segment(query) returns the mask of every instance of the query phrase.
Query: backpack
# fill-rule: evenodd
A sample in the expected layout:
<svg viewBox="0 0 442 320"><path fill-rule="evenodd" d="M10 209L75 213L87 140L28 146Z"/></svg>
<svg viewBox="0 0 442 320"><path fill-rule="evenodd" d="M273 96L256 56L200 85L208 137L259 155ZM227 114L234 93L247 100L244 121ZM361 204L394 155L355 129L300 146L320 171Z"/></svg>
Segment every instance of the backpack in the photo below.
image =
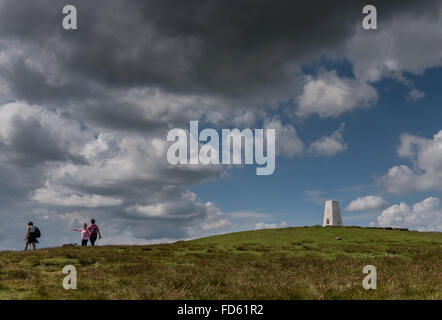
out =
<svg viewBox="0 0 442 320"><path fill-rule="evenodd" d="M97 225L93 224L89 226L90 236L96 236L97 234L98 229Z"/></svg>
<svg viewBox="0 0 442 320"><path fill-rule="evenodd" d="M37 227L35 227L35 229L34 234L36 238L40 238L41 237L41 233L39 228Z"/></svg>

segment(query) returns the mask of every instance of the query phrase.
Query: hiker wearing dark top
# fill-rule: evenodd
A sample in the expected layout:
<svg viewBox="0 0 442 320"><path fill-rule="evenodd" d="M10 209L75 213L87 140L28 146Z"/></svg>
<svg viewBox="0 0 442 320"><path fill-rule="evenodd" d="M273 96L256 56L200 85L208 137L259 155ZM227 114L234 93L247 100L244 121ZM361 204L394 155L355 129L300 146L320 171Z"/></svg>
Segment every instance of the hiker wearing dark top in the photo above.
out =
<svg viewBox="0 0 442 320"><path fill-rule="evenodd" d="M39 243L37 239L36 233L36 229L38 229L34 226L32 221L29 221L28 223L27 230L25 238L25 242L26 241L24 250L25 252L28 248L28 246L30 243L35 251L36 248L36 243Z"/></svg>
<svg viewBox="0 0 442 320"><path fill-rule="evenodd" d="M92 246L94 246L97 239L97 234L99 237L99 239L101 239L101 235L99 227L95 224L95 219L91 219L91 223L89 227L88 226L89 238L90 241Z"/></svg>

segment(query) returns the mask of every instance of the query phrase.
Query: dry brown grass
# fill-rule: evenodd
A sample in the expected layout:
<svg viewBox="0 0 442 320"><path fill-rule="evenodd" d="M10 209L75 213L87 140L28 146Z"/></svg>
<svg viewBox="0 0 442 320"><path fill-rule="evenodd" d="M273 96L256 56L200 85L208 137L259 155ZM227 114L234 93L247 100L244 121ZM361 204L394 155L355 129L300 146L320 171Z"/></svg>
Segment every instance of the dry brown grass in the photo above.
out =
<svg viewBox="0 0 442 320"><path fill-rule="evenodd" d="M111 246L91 248L60 248L39 250L35 252L0 252L0 297L4 299L442 299L442 234L432 234L352 228L288 228L281 231L265 230L232 234L164 245L140 246ZM64 290L62 286L62 268L69 263L75 265L78 271L78 290ZM362 267L369 264L376 266L378 275L378 290L363 290L362 285ZM337 234L342 238L341 242L334 240Z"/></svg>

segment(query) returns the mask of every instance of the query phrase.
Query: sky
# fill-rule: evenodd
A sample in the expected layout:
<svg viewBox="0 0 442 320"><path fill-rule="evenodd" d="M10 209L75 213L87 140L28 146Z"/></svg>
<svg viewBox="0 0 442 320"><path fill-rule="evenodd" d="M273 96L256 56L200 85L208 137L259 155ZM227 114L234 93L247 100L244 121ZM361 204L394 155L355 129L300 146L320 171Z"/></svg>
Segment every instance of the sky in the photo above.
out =
<svg viewBox="0 0 442 320"><path fill-rule="evenodd" d="M100 0L95 1L67 0L16 1L0 0L0 250L22 250L27 221L32 221L42 230L41 247L52 247L79 241L79 234L70 231L95 217L103 235L99 244L140 244L165 242L244 230L321 224L325 199L339 200L344 225L403 227L421 231L442 231L442 91L442 4L438 1L370 1L378 9L377 30L364 30L362 25L364 1L238 1ZM189 122L197 120L203 128L223 129L276 129L276 166L273 175L256 176L256 165L172 165L167 160L167 133L174 128L189 130ZM70 3L78 10L78 30L64 30L62 8Z"/></svg>

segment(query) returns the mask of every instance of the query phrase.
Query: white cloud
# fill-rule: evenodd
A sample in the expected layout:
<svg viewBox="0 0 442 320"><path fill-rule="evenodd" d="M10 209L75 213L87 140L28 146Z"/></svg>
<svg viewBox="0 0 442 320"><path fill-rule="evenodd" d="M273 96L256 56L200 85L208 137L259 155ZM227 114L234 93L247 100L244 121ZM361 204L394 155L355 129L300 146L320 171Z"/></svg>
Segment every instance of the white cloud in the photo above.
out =
<svg viewBox="0 0 442 320"><path fill-rule="evenodd" d="M405 72L421 76L427 68L442 66L442 58L441 9L436 9L431 15L425 14L416 15L412 13L399 14L384 22L381 28L375 32L367 32L361 28L360 24L356 24L353 36L348 39L343 46L330 55L338 60L345 59L352 63L354 78L343 78L338 76L336 71L321 72L315 77L306 75L304 86L301 94L297 99L298 104L296 114L301 117L316 114L323 118L339 116L345 112L363 108L367 108L376 103L378 96L376 91L371 84L384 78L391 78L395 79L410 89L407 97L408 101L415 102L425 97L425 93L415 88L412 80L406 79Z"/></svg>
<svg viewBox="0 0 442 320"><path fill-rule="evenodd" d="M48 183L42 188L40 188L34 191L30 199L41 203L61 206L76 207L83 207L92 208L121 205L122 201L116 198L97 195L79 194L72 191L62 192L59 190L54 190Z"/></svg>
<svg viewBox="0 0 442 320"><path fill-rule="evenodd" d="M387 205L387 203L382 197L369 195L369 196L362 197L358 197L356 200L352 200L344 210L351 211L375 210L383 208Z"/></svg>
<svg viewBox="0 0 442 320"><path fill-rule="evenodd" d="M331 156L344 151L347 149L347 144L343 140L343 136L344 124L341 124L340 128L332 133L330 136L325 136L317 140L310 145L308 150L312 153L318 155Z"/></svg>
<svg viewBox="0 0 442 320"><path fill-rule="evenodd" d="M251 211L233 211L235 212L230 212L224 213L228 216L234 219L266 219L271 217L271 215L270 214L257 212Z"/></svg>
<svg viewBox="0 0 442 320"><path fill-rule="evenodd" d="M298 105L296 113L300 117L311 115L315 113L322 118L333 117L337 117L345 112L351 111L360 108L367 108L376 102L378 97L375 89L366 83L354 79L346 78L340 78L335 71L321 72L317 77L307 76L302 94L297 99Z"/></svg>
<svg viewBox="0 0 442 320"><path fill-rule="evenodd" d="M211 202L203 203L199 200L195 194L189 191L185 191L180 194L179 198L170 201L151 204L152 205L136 205L128 207L126 211L129 216L134 218L145 219L153 218L158 219L192 219L205 216L208 211L212 211L213 213L217 213L219 209L216 208Z"/></svg>
<svg viewBox="0 0 442 320"><path fill-rule="evenodd" d="M275 129L276 135L276 154L286 156L292 158L300 154L304 151L304 145L302 141L298 136L296 131L294 127L289 124L286 125L282 125L281 120L277 118L274 118L270 120L268 119L264 124L264 129Z"/></svg>
<svg viewBox="0 0 442 320"><path fill-rule="evenodd" d="M231 223L221 211L211 202L204 203L193 193L186 190L181 193L178 199L173 199L169 201L147 205L136 205L128 207L126 211L129 217L137 219L182 221L180 222L186 221L190 222L189 231L192 234L198 233L198 229L207 230L212 230L224 228L230 226Z"/></svg>
<svg viewBox="0 0 442 320"><path fill-rule="evenodd" d="M442 66L442 35L440 31L441 25L441 8L432 10L431 14L423 13L416 15L412 13L402 13L383 23L381 28L375 32L367 32L357 25L353 37L348 39L338 56L351 62L356 79L363 83L372 83L387 78L395 79L410 89L406 99L411 102L415 102L425 97L425 93L415 88L413 81L407 78L404 74L409 73L421 76L427 68Z"/></svg>
<svg viewBox="0 0 442 320"><path fill-rule="evenodd" d="M410 14L401 14L386 22L375 32L367 32L358 26L355 27L355 33L353 37L349 39L342 54L353 64L356 77L362 81L367 82L377 81L384 77L391 77L398 78L402 77L402 72L407 72L415 74L421 74L428 68L442 65L442 33L440 32L441 24L441 13L436 10L431 16L427 14L416 15Z"/></svg>
<svg viewBox="0 0 442 320"><path fill-rule="evenodd" d="M407 101L415 102L425 97L425 93L417 89L413 89L411 90L410 90L408 95L407 97Z"/></svg>
<svg viewBox="0 0 442 320"><path fill-rule="evenodd" d="M385 185L388 191L396 194L400 194L418 191L433 190L442 190L442 129L430 139L406 134L401 135L400 139L400 143L397 149L398 155L407 159L413 163L413 169L405 165L398 165L391 168L386 174L379 178L380 182Z"/></svg>
<svg viewBox="0 0 442 320"><path fill-rule="evenodd" d="M87 161L87 164L78 164L67 163L57 166L51 167L48 177L52 185L65 184L110 191L136 189L136 184L153 185L181 184L194 183L212 177L219 177L223 171L222 167L216 165L198 166L176 166L168 164L166 156L168 142L163 138L148 135L142 136L105 132L99 134L97 138L92 139L86 143L80 152Z"/></svg>
<svg viewBox="0 0 442 320"><path fill-rule="evenodd" d="M255 228L255 230L262 229L268 229L279 228L286 227L288 226L286 222L284 221L282 221L279 225L275 223L268 223L260 222L256 223Z"/></svg>
<svg viewBox="0 0 442 320"><path fill-rule="evenodd" d="M386 226L393 227L404 227L418 230L419 231L442 231L442 209L440 205L440 199L433 197L429 197L420 202L414 204L411 209L407 204L402 202L398 205L394 205L384 210L381 215L377 219L379 225L386 227Z"/></svg>

